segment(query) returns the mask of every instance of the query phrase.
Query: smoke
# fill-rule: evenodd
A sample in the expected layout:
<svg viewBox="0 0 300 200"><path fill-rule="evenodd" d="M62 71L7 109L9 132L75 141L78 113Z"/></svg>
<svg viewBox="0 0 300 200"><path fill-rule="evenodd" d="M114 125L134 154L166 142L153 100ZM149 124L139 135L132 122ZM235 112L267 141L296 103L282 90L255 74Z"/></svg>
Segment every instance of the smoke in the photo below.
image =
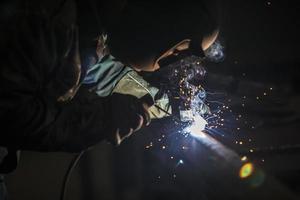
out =
<svg viewBox="0 0 300 200"><path fill-rule="evenodd" d="M217 41L216 41L205 51L205 55L207 59L213 62L221 62L225 59L224 48L224 47L218 39Z"/></svg>

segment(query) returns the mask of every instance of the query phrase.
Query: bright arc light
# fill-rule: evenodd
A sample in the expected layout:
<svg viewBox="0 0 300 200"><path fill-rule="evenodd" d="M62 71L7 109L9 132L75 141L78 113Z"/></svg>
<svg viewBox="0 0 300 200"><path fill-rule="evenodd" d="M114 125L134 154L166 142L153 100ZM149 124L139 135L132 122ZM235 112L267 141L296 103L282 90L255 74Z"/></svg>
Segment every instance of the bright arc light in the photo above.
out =
<svg viewBox="0 0 300 200"><path fill-rule="evenodd" d="M196 137L201 138L205 137L205 134L203 134L203 130L204 131L207 124L208 124L206 120L202 117L199 115L198 115L194 117L194 120L191 125L186 128L185 131L185 132L189 133L193 136Z"/></svg>

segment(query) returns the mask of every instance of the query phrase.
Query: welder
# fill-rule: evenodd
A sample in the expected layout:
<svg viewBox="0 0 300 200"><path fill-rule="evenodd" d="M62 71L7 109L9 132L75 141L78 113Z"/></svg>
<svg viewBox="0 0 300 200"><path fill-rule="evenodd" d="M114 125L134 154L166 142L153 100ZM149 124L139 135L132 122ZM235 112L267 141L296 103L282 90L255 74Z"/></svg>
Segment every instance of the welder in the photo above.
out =
<svg viewBox="0 0 300 200"><path fill-rule="evenodd" d="M1 5L1 27L0 48L1 61L0 82L0 114L1 124L0 145L1 155L0 159L2 172L9 172L16 164L16 151L21 150L78 152L92 146L105 139L114 144L119 144L125 138L145 125L149 124L151 118L159 118L159 112L154 109L150 112L158 90L151 86L138 75L137 71L153 71L159 68L159 62L173 55L178 55L182 51L189 48L191 41L199 41L199 49L205 50L211 45L218 35L215 24L209 26L209 14L202 17L198 24L205 22L202 29L196 33L188 34L190 30L182 22L179 26L184 34L176 34L171 26L163 26L178 19L165 19L160 23L153 21L149 18L151 14L144 14L143 20L148 28L139 27L139 22L129 23L141 15L145 7L135 6L124 8L117 20L103 19L107 21L108 44L106 44L106 37L103 33L103 24L99 23L100 13L103 8L97 3L69 0L61 1L4 1ZM146 33L152 25L157 26L157 30ZM173 33L177 36L170 40L166 37ZM183 16L177 20L184 22L188 16ZM174 16L182 16L174 11L170 13ZM94 41L95 46L89 45L89 41ZM160 8L157 12L165 13ZM110 53L105 49L111 49Z"/></svg>
<svg viewBox="0 0 300 200"><path fill-rule="evenodd" d="M120 18L107 26L108 35L102 35L99 46L105 47L102 54L96 58L97 62L91 63L88 67L85 79L82 83L85 86L89 87L89 91L94 92L99 96L104 97L114 93L128 94L140 98L147 95L151 96L156 104L148 108L151 120L164 117L172 113L172 107L167 95L163 93L160 87L156 84L152 85L146 81L138 72L145 71L147 72L160 71L154 76L165 72L158 70L162 67L170 66L175 62L190 56L205 57L205 52L215 41L219 33L216 16L212 15L212 6L208 2L196 3L193 8L190 4L184 5L180 3L172 3L172 6L165 4L141 2L136 2L123 9Z"/></svg>

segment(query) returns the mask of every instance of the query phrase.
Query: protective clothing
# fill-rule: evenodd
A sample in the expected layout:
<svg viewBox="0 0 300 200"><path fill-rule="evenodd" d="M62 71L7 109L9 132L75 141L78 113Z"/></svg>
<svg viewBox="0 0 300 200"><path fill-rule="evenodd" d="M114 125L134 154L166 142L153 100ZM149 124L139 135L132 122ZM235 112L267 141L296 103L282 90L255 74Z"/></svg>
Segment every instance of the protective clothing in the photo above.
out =
<svg viewBox="0 0 300 200"><path fill-rule="evenodd" d="M163 118L169 115L157 108L158 106L166 111L171 114L172 112L171 105L170 107L168 96L164 95L158 99L155 98L159 91L159 89L152 86L146 81L135 71L131 68L127 67L111 55L107 55L102 59L95 65L90 67L87 71L87 75L82 83L89 86L91 91L102 97L105 97L114 93L130 95L137 97L139 99L143 98L145 95L149 95L153 98L154 105L148 109L151 119L156 119Z"/></svg>
<svg viewBox="0 0 300 200"><path fill-rule="evenodd" d="M126 111L136 119L136 123L140 121L138 117L144 115L144 105L134 96L116 95L101 97L95 93L89 91L88 86L79 84L80 78L84 77L80 64L80 58L78 44L79 32L76 22L77 16L76 3L72 0L61 1L56 2L48 1L44 2L36 1L9 1L8 7L13 9L12 13L1 13L1 21L0 25L1 29L0 46L1 65L0 70L0 114L1 128L0 139L0 147L4 147L9 150L7 155L15 155L16 150L51 151L78 152L95 144L104 139L108 139L113 143L118 144L127 130L122 130L112 133L113 125L116 121L116 114L115 103L122 109L129 107ZM123 128L130 128L134 129L139 125L131 121L130 124L122 124ZM6 156L3 160L13 160ZM12 162L14 166L15 167L16 162Z"/></svg>
<svg viewBox="0 0 300 200"><path fill-rule="evenodd" d="M79 62L78 37L78 30L76 24L76 7L73 1L68 0L57 10L49 8L49 11L43 6L37 3L32 9L26 10L18 10L12 16L8 16L5 24L1 24L5 31L2 36L0 53L1 57L0 80L0 117L2 126L1 128L7 132L2 132L0 136L0 145L13 149L49 151L71 151L75 150L71 144L75 138L82 137L89 134L85 131L87 127L93 127L93 123L103 128L105 115L104 111L108 104L106 99L95 99L93 94L86 93L84 98L78 95L74 101L66 102L59 102L58 99L73 89L74 86L78 85L81 71ZM77 129L73 122L81 123L81 128ZM92 128L90 133L95 134L97 133ZM21 6L25 2L21 2L16 7ZM66 12L65 8L75 8L70 9ZM56 8L56 4L49 4ZM82 88L81 93L85 93ZM29 3L27 6L34 5ZM60 2L56 3L60 6Z"/></svg>

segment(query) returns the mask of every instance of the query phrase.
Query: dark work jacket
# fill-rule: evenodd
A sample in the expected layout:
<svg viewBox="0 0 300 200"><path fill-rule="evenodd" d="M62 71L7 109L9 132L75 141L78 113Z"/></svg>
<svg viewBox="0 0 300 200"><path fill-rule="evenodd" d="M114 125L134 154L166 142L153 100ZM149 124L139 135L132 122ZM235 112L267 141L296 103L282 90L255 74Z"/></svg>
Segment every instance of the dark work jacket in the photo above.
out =
<svg viewBox="0 0 300 200"><path fill-rule="evenodd" d="M55 151L78 152L98 142L105 137L105 121L109 107L106 99L100 98L95 94L89 93L87 89L82 86L73 99L65 102L59 102L58 99L77 83L78 74L80 70L74 59L78 53L76 49L78 43L76 23L76 4L71 0L33 1L8 1L1 3L0 62L0 147L5 147L12 151L17 150Z"/></svg>

